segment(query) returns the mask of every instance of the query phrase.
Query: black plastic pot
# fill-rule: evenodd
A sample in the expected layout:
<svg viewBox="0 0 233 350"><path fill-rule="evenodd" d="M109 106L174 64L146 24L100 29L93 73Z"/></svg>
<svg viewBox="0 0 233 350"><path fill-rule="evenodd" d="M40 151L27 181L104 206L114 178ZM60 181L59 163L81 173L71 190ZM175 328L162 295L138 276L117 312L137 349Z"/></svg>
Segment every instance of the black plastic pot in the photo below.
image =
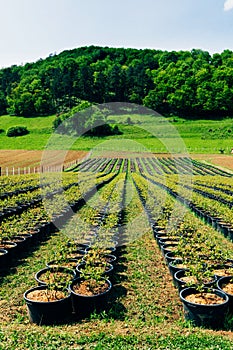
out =
<svg viewBox="0 0 233 350"><path fill-rule="evenodd" d="M32 235L32 241L33 245L36 244L38 244L40 241L40 230L36 228L32 227L33 228L29 228L28 233Z"/></svg>
<svg viewBox="0 0 233 350"><path fill-rule="evenodd" d="M166 232L163 232L155 234L155 238L158 244L158 246L161 241L161 239L168 239L169 237Z"/></svg>
<svg viewBox="0 0 233 350"><path fill-rule="evenodd" d="M176 255L175 254L174 252L167 252L165 255L165 259L167 264L168 264L172 261L179 259L182 259Z"/></svg>
<svg viewBox="0 0 233 350"><path fill-rule="evenodd" d="M163 230L163 227L158 225L158 223L157 225L156 223L152 225L152 228L155 236L159 231Z"/></svg>
<svg viewBox="0 0 233 350"><path fill-rule="evenodd" d="M24 299L26 303L28 311L30 323L34 323L38 325L46 325L59 324L63 323L71 316L72 312L71 294L70 290L66 298L55 301L49 302L41 302L29 299L28 297L29 293L38 290L46 290L47 286L38 286L27 290L24 294Z"/></svg>
<svg viewBox="0 0 233 350"><path fill-rule="evenodd" d="M52 219L52 223L56 231L64 226L64 225L66 221L65 214L63 213L62 213L55 215Z"/></svg>
<svg viewBox="0 0 233 350"><path fill-rule="evenodd" d="M183 289L180 293L180 298L183 304L184 312L185 319L193 322L194 325L203 327L205 328L218 329L223 327L228 310L229 306L229 297L224 293L220 290L217 289L213 289L210 291L222 298L223 302L220 304L212 304L208 305L198 304L187 301L186 297L189 295L200 293L194 288L191 287Z"/></svg>
<svg viewBox="0 0 233 350"><path fill-rule="evenodd" d="M50 236L51 230L51 223L49 222L44 222L41 224L37 225L38 230L39 228L40 234L40 238L41 240L45 240Z"/></svg>
<svg viewBox="0 0 233 350"><path fill-rule="evenodd" d="M163 237L166 238L168 238L167 232L165 230L161 230L157 232L156 232L154 236L157 242Z"/></svg>
<svg viewBox="0 0 233 350"><path fill-rule="evenodd" d="M15 258L17 254L17 244L13 242L9 241L2 241L1 244L3 245L1 249L4 249L8 251L8 256L7 254L8 260L7 258L8 263L15 259Z"/></svg>
<svg viewBox="0 0 233 350"><path fill-rule="evenodd" d="M233 315L233 294L226 293L223 289L224 285L230 282L233 278L233 276L228 276L220 278L217 282L217 287L228 296L229 300L229 310Z"/></svg>
<svg viewBox="0 0 233 350"><path fill-rule="evenodd" d="M222 220L221 219L220 217L216 217L212 216L212 223L211 223L213 228L216 229L217 229L218 225L218 222Z"/></svg>
<svg viewBox="0 0 233 350"><path fill-rule="evenodd" d="M103 256L105 257L107 262L113 265L114 265L117 259L115 255L111 254L107 254Z"/></svg>
<svg viewBox="0 0 233 350"><path fill-rule="evenodd" d="M178 271L182 270L185 271L185 268L182 268L176 265L181 264L182 264L183 260L181 259L176 259L178 260L171 261L168 265L169 271L172 277L174 278L174 274Z"/></svg>
<svg viewBox="0 0 233 350"><path fill-rule="evenodd" d="M175 272L174 277L174 283L176 287L177 287L179 292L185 288L187 288L187 286L186 282L182 280L182 277L186 276L185 275L185 270L179 270Z"/></svg>
<svg viewBox="0 0 233 350"><path fill-rule="evenodd" d="M186 276L186 270L180 270L176 272L175 271L174 278L174 283L177 288L178 288L179 292L183 289L188 287L186 282L183 279L182 281L182 277ZM204 283L204 287L205 286L208 288L213 288L216 282L216 278L214 276L213 278L210 282ZM194 282L192 286L193 288L194 286ZM190 283L189 286L190 287L191 287Z"/></svg>
<svg viewBox="0 0 233 350"><path fill-rule="evenodd" d="M165 238L161 238L158 240L158 244L161 249L162 249L162 245L163 247L166 243L166 245L175 244L175 245L179 243L180 242L176 239L174 239L167 237Z"/></svg>
<svg viewBox="0 0 233 350"><path fill-rule="evenodd" d="M90 248L91 244L91 242L87 243L78 243L76 246L77 250L80 250L85 251L85 249Z"/></svg>
<svg viewBox="0 0 233 350"><path fill-rule="evenodd" d="M225 237L229 237L228 236L229 229L231 229L231 225L224 223L222 223L221 226L221 231Z"/></svg>
<svg viewBox="0 0 233 350"><path fill-rule="evenodd" d="M33 244L33 238L31 234L24 233L20 233L20 237L21 236L25 238L25 250L26 250L30 249Z"/></svg>
<svg viewBox="0 0 233 350"><path fill-rule="evenodd" d="M178 245L174 243L172 244L165 244L167 243L161 245L161 251L164 257L165 257L165 254L169 252L172 252L177 246Z"/></svg>
<svg viewBox="0 0 233 350"><path fill-rule="evenodd" d="M79 319L83 318L88 316L95 311L99 312L105 309L107 305L109 294L112 288L112 284L109 280L105 280L108 286L106 290L102 293L90 296L83 295L75 293L73 289L73 287L83 281L83 279L82 278L78 278L73 281L69 287L69 289L71 292L71 296L73 311Z"/></svg>
<svg viewBox="0 0 233 350"><path fill-rule="evenodd" d="M16 243L18 247L18 251L19 253L23 253L26 249L27 244L26 239L26 238L20 235L16 235L12 237L11 236L12 241Z"/></svg>
<svg viewBox="0 0 233 350"><path fill-rule="evenodd" d="M8 256L8 251L5 249L0 249L0 268L4 268L7 264Z"/></svg>
<svg viewBox="0 0 233 350"><path fill-rule="evenodd" d="M68 284L66 283L73 280L77 277L77 273L76 270L71 269L64 267L60 266L58 267L47 267L40 270L35 274L35 279L39 285L47 285L47 283L44 279L43 281L43 276L46 272L50 271L55 273L58 272L63 272L67 273L67 280L63 282L65 283L63 284Z"/></svg>

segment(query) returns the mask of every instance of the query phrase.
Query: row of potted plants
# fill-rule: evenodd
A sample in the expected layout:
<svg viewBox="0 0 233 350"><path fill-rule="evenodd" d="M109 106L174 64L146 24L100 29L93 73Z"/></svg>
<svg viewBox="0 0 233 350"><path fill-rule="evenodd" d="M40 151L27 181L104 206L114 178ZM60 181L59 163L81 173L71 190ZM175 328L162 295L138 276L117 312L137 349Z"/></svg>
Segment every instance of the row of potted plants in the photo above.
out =
<svg viewBox="0 0 233 350"><path fill-rule="evenodd" d="M35 208L28 209L17 215L11 216L11 218L3 219L1 226L0 237L0 249L2 249L0 256L0 268L4 268L8 266L12 263L12 259L18 258L18 256L30 249L44 239L47 239L51 233L55 232L57 228L57 224L61 227L73 214L73 210L76 210L77 204L81 202L82 206L85 202L82 198L83 194L76 185L72 190L72 192L70 187L65 193L67 202L65 204L63 195L57 195L49 202L50 206L47 206L45 211L44 205L40 204ZM109 181L114 177L114 174L98 177L95 181L96 187L100 186ZM92 194L93 182L91 178L91 181L86 181L85 186L86 193L84 193L88 198L88 189L91 197ZM54 200L56 200L56 205L54 205Z"/></svg>
<svg viewBox="0 0 233 350"><path fill-rule="evenodd" d="M63 180L63 188L57 178L57 175L55 178L54 174L49 173L46 177L46 181L42 182L31 190L26 191L22 193L21 191L17 191L14 195L7 196L7 192L5 198L0 201L0 205L2 209L0 213L1 213L0 218L1 222L5 218L15 215L20 214L29 208L39 206L43 199L48 198L53 198L57 194L59 195L63 191L70 190L70 187L79 185L84 179L80 179L79 183L70 177L70 175L66 176L65 183ZM39 180L36 174L35 176L37 180ZM13 187L13 192L15 192L14 189Z"/></svg>
<svg viewBox="0 0 233 350"><path fill-rule="evenodd" d="M232 240L233 236L232 228L233 220L233 214L231 209L227 206L213 199L206 198L199 194L194 192L190 189L186 188L175 182L173 182L173 178L166 178L166 185L162 178L156 178L156 183L150 175L146 175L146 178L165 189L172 195L180 200L192 209L199 216L205 220L227 236Z"/></svg>
<svg viewBox="0 0 233 350"><path fill-rule="evenodd" d="M38 184L39 176L34 174L26 174L24 175L20 174L22 175L6 176L1 176L0 179L0 184L2 191L1 195L5 193L10 193L14 192L27 190L27 188L31 187L35 188Z"/></svg>
<svg viewBox="0 0 233 350"><path fill-rule="evenodd" d="M221 203L231 208L232 208L232 196L224 193L216 193L216 190L212 191L208 189L204 189L199 186L192 184L192 186L188 186L183 184L182 186L189 190L193 191L207 198L212 199Z"/></svg>
<svg viewBox="0 0 233 350"><path fill-rule="evenodd" d="M188 282L183 281L180 285L180 297L183 303L186 318L192 320L198 325L208 326L213 328L223 326L228 311L233 312L232 305L229 301L233 300L233 296L226 292L225 288L231 290L233 283L233 259L233 245L228 242L224 237L220 236L214 229L210 229L191 213L187 212L179 221L175 226L169 226L168 221L172 222L168 214L167 222L160 220L162 215L164 220L164 210L157 220L152 220L153 229L158 243L169 266L169 269L173 276L176 271L180 279L187 278ZM145 180L141 179L136 183L140 190L140 195L143 197L147 207L147 212L153 210L151 203L145 196L145 189L149 187ZM217 289L213 289L217 276L219 277L223 274L229 275L225 279L223 278L217 282ZM158 195L162 190L158 187L154 186L154 199L157 199ZM177 214L182 210L181 203L175 209ZM192 288L184 288L184 286L192 286ZM216 320L216 312L218 316Z"/></svg>
<svg viewBox="0 0 233 350"><path fill-rule="evenodd" d="M49 324L65 322L72 317L78 318L78 319L89 316L94 310L99 311L106 307L108 296L111 290L112 286L110 279L116 259L114 252L116 248L118 235L117 225L120 212L122 208L122 195L124 190L125 176L121 174L93 196L93 197L68 223L65 228L66 232L60 232L61 235L67 234L74 225L75 221L79 223L83 220L90 218L88 231L88 225L82 237L78 231L71 233L64 242L64 238L59 250L56 246L54 260L47 263L48 267L37 272L36 279L40 286L32 288L24 293L24 298L28 308L30 321L37 324ZM93 210L93 217L89 218L90 206ZM102 220L99 222L100 215Z"/></svg>
<svg viewBox="0 0 233 350"><path fill-rule="evenodd" d="M203 175L212 175L231 176L226 171L222 170L210 165L202 163L198 161L190 159L186 157L138 157L134 159L132 158L128 159L116 158L111 159L107 158L94 157L85 160L79 164L74 168L80 171L88 171L96 173L100 171L106 172L107 171L120 171L127 172L128 168L127 161L131 162L129 168L131 172L147 172L152 175L157 174L166 174L170 175L174 174Z"/></svg>

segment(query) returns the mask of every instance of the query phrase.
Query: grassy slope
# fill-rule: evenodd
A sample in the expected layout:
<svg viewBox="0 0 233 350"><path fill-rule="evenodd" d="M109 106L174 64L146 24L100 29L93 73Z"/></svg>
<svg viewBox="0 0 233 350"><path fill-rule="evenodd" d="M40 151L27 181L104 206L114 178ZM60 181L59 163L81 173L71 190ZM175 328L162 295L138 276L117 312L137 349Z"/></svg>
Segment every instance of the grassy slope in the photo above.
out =
<svg viewBox="0 0 233 350"><path fill-rule="evenodd" d="M227 119L219 121L201 120L196 120L198 121L179 119L177 117L175 123L173 118L169 119L170 124L161 122L159 118L146 116L135 116L130 118L136 123L132 127L123 126L123 130L125 130L127 137L136 139L149 149L155 152L164 152L168 149L169 152L179 152L186 149L189 153L220 153L220 149L224 149L225 153L228 154L233 146L233 119ZM121 123L125 123L127 116L123 116L115 118ZM135 126L136 124L141 130L136 131ZM180 140L181 138L185 144L185 148ZM145 132L144 128L148 128L149 132ZM169 146L169 150L166 144L166 142ZM137 132L137 136L135 137L136 132ZM153 136L155 134L157 138Z"/></svg>
<svg viewBox="0 0 233 350"><path fill-rule="evenodd" d="M135 125L126 125L125 123L128 116L110 117L110 119L118 124L124 135L101 138L92 138L86 137L72 140L72 149L77 150L89 150L99 145L100 147L115 150L129 147L133 150L137 150L143 145L147 150L158 153L163 152L178 153L186 151L192 153L220 153L220 149L224 150L225 154L229 154L233 144L233 119L228 119L221 121L208 121L204 120L194 121L187 121L176 118L176 122L171 119L169 125L149 116L129 116ZM52 133L52 122L55 116L46 117L28 118L18 117L0 116L0 128L6 131L10 126L19 125L27 126L31 134L22 137L14 138L7 138L4 133L0 134L0 149L29 149L27 150L43 149L47 143ZM70 149L70 140L61 136L56 139L54 148L59 149L67 148ZM121 141L116 145L116 139L127 139L131 141L126 144ZM67 143L67 147L63 145Z"/></svg>
<svg viewBox="0 0 233 350"><path fill-rule="evenodd" d="M16 126L26 126L30 132L30 134L20 137L16 138L14 137L10 138L5 135L5 133L0 134L0 149L17 149L38 150L43 149L52 132L52 122L55 118L54 116L44 117L29 118L10 116L0 116L0 128L6 132L9 127Z"/></svg>

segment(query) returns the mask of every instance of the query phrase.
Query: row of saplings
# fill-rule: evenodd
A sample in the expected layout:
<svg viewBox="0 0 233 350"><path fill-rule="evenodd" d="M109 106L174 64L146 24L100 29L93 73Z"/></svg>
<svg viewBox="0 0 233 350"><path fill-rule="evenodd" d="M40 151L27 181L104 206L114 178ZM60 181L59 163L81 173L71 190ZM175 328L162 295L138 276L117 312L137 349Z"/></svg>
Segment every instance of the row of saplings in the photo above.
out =
<svg viewBox="0 0 233 350"><path fill-rule="evenodd" d="M221 329L232 326L233 316L233 269L232 248L229 252L227 248L223 246L224 242L220 244L214 234L219 234L207 226L197 227L193 224L193 218L190 217L189 220L180 224L178 228L169 227L165 228L157 223L153 225L154 234L158 244L167 263L172 276L174 285L178 288L179 295L183 305L185 318L190 321L195 325L215 329ZM214 236L209 236L211 230Z"/></svg>
<svg viewBox="0 0 233 350"><path fill-rule="evenodd" d="M26 302L30 322L39 325L46 325L57 324L67 322L72 319L81 319L90 316L91 313L103 310L107 305L112 285L110 281L116 259L115 251L117 242L113 239L101 241L96 237L90 242L91 236L83 242L69 241L65 248L58 253L55 260L48 262L46 267L37 272L35 276L38 285L28 290L24 294L24 299Z"/></svg>

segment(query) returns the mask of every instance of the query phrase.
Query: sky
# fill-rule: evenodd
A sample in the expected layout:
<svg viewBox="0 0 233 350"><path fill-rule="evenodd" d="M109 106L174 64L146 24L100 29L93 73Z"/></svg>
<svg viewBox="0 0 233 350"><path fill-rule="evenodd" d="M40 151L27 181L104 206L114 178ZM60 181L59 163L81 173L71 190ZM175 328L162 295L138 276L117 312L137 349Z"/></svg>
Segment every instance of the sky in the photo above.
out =
<svg viewBox="0 0 233 350"><path fill-rule="evenodd" d="M216 52L221 52L225 49L233 50L233 0L0 0L0 68L10 66L14 64L18 65L36 61L55 53L59 53L65 50L89 45L117 47L148 48L166 50L189 50L196 48L208 51L212 54Z"/></svg>

